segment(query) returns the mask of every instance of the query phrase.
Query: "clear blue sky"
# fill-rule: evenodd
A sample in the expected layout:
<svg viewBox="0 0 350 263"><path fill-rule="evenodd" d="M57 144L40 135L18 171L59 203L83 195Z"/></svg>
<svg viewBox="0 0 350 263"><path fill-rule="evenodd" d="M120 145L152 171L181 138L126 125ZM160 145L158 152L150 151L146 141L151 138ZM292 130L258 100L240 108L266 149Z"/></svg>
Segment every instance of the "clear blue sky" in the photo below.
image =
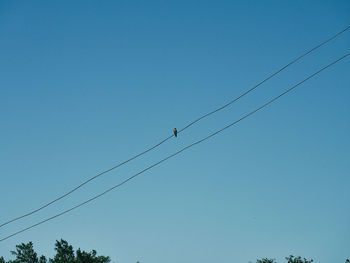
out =
<svg viewBox="0 0 350 263"><path fill-rule="evenodd" d="M181 128L194 119L239 95L294 58L350 24L350 1L183 1L0 1L0 157L1 163L0 222L16 217L58 196L84 180L130 157L171 134L173 127ZM247 262L263 257L273 257L280 261L290 254L311 258L320 263L344 262L350 255L350 161L350 62L349 57L318 76L272 105L214 138L189 150L141 176L119 189L73 212L19 235L0 244L0 254L10 260L10 252L18 243L33 241L38 253L52 256L55 239L67 239L73 246L111 256L114 262L184 263ZM227 109L201 122L151 153L98 179L70 197L37 214L0 229L2 237L81 202L180 148L235 120L333 60L350 50L350 31L292 67Z"/></svg>

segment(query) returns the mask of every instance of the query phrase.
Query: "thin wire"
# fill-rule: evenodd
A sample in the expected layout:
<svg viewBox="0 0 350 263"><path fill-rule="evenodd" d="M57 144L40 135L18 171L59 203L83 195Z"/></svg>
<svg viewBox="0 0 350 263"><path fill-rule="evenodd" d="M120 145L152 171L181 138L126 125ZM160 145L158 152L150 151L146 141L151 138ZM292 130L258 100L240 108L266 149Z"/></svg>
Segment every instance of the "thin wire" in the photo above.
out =
<svg viewBox="0 0 350 263"><path fill-rule="evenodd" d="M330 67L345 58L350 55L350 52L349 52L331 63L312 74L308 77L298 83L285 91L279 95L270 100L261 106L250 112L239 119L220 129L206 137L187 146L178 151L155 163L132 176L128 178L120 183L91 198L71 208L53 216L35 224L23 229L8 236L4 238L0 239L0 242L4 241L14 236L30 229L51 220L69 212L78 208L94 200L119 187L143 173L173 157L194 146L201 143L218 134L229 128L248 117L267 106L286 94L293 90L297 87L326 69Z"/></svg>
<svg viewBox="0 0 350 263"><path fill-rule="evenodd" d="M324 45L343 33L347 30L350 29L350 25L344 29L331 37L313 48L296 58L286 65L274 73L269 76L259 83L243 93L239 96L232 100L226 104L204 115L193 121L183 128L179 130L179 134L182 130L183 131L202 119L225 108L243 97L264 83L275 76L276 75L296 62L312 52Z"/></svg>
<svg viewBox="0 0 350 263"><path fill-rule="evenodd" d="M148 149L134 156L123 162L118 164L113 167L106 170L90 178L66 193L51 201L38 208L27 213L21 216L19 216L1 224L0 223L0 228L6 225L33 214L43 209L60 200L74 192L88 183L93 180L121 166L139 157L156 148L170 139L175 135L171 135L161 141ZM256 85L228 103L200 117L193 121L183 128L178 131L178 134L196 123L202 119L219 111L223 109L232 104L258 87L273 77L293 64L302 58L334 39L349 29L350 29L350 25L328 39L296 58L268 77Z"/></svg>
<svg viewBox="0 0 350 263"><path fill-rule="evenodd" d="M100 176L109 172L131 161L148 152L152 150L171 138L173 136L168 137L157 144L146 150L121 163L96 175L90 178L74 188L63 195L42 206L41 207L21 216L18 217L8 221L0 225L0 228L15 221L33 214L43 209L65 197L69 195L83 186L93 180Z"/></svg>

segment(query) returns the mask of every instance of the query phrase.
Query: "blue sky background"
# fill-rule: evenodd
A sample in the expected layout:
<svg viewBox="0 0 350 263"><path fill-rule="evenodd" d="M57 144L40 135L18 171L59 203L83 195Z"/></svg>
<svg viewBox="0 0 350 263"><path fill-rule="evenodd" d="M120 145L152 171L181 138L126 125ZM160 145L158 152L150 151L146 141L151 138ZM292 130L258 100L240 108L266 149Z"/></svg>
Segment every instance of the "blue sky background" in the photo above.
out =
<svg viewBox="0 0 350 263"><path fill-rule="evenodd" d="M185 1L0 1L0 174L1 178L0 205L0 223L16 217L53 199L90 177L132 156L171 134L174 127L181 128L194 119L236 97L297 56L349 25L350 1ZM18 243L33 241L38 253L53 256L54 240L62 238L85 250L96 249L99 254L109 255L114 262L168 263L183 262L250 262L262 257L272 257L279 261L291 254L311 258L320 263L344 262L350 255L350 176L350 105L350 59L345 59L272 105L212 139L189 150L92 203L52 221L0 243L0 254L10 260L10 252ZM232 106L202 121L151 153L100 178L66 199L39 213L0 229L0 238L59 212L95 195L149 165L235 120L350 50L350 31L296 64Z"/></svg>

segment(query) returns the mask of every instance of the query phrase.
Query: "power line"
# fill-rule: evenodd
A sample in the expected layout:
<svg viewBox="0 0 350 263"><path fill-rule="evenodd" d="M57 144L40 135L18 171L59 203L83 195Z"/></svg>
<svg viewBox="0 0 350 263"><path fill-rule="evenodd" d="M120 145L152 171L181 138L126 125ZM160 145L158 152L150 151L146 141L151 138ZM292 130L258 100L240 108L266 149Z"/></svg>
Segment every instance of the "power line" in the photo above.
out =
<svg viewBox="0 0 350 263"><path fill-rule="evenodd" d="M311 53L322 46L334 39L343 33L347 30L350 29L350 26L349 26L337 33L331 37L308 51L304 53L287 64L274 73L269 76L259 83L243 93L239 96L232 100L226 104L202 116L193 121L183 128L179 130L179 133L184 130L188 128L200 120L221 110L232 104L246 95L267 81L275 76L279 73L307 55Z"/></svg>
<svg viewBox="0 0 350 263"><path fill-rule="evenodd" d="M6 225L33 214L45 208L69 195L93 180L121 166L147 153L156 148L170 139L175 135L171 135L161 141L153 146L142 152L106 170L99 173L80 184L72 189L66 193L34 210L31 211L21 216L19 216L1 224L0 223L0 228ZM304 53L287 64L274 73L269 76L262 81L239 96L232 100L226 104L198 118L187 125L183 128L178 131L178 133L182 132L202 119L207 117L223 109L232 104L252 91L270 79L296 62L317 49L334 39L349 29L350 29L350 25L321 43Z"/></svg>
<svg viewBox="0 0 350 263"><path fill-rule="evenodd" d="M25 228L8 236L4 238L0 239L0 243L1 242L14 236L30 229L51 220L69 212L78 208L98 198L119 187L143 173L147 171L173 157L192 147L205 141L229 128L248 117L267 106L286 94L293 90L297 87L326 69L330 67L345 58L350 55L350 52L332 62L326 66L317 71L298 83L285 91L279 95L270 100L261 106L250 112L239 119L222 128L211 134L185 147L178 151L155 163L132 176L128 178L120 183L91 198L71 208L53 216L35 224Z"/></svg>

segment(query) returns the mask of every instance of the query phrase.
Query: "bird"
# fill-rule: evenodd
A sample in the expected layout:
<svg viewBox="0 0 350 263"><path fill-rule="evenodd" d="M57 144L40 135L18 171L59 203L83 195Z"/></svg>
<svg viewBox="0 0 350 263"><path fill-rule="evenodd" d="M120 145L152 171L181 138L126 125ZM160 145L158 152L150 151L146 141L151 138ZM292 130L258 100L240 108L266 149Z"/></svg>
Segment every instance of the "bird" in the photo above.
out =
<svg viewBox="0 0 350 263"><path fill-rule="evenodd" d="M178 132L176 128L173 129L173 131L176 138L177 136L177 134Z"/></svg>

